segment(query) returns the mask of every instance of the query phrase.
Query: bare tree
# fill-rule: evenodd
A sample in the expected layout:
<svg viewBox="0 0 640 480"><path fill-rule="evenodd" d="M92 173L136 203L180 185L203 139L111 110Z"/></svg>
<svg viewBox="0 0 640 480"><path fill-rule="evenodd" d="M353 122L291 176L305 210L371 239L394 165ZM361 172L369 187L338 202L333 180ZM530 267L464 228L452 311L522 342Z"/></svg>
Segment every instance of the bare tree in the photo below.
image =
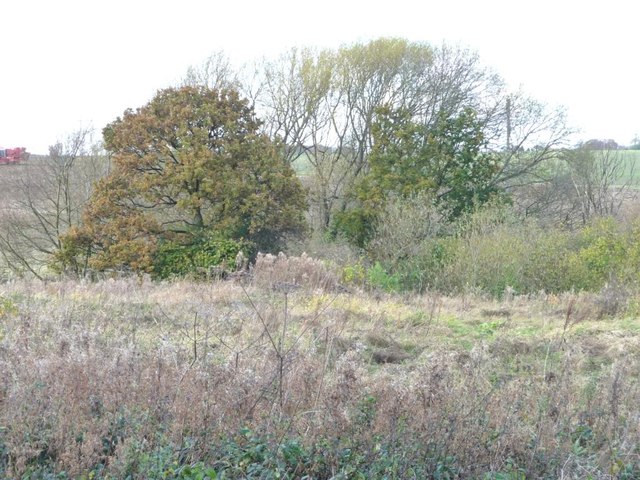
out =
<svg viewBox="0 0 640 480"><path fill-rule="evenodd" d="M604 216L617 215L629 193L631 184L630 180L634 177L633 166L630 172L624 172L625 164L622 160L618 150L597 150L585 148L579 148L565 153L564 160L568 166L575 208L582 223L586 223L595 216Z"/></svg>
<svg viewBox="0 0 640 480"><path fill-rule="evenodd" d="M82 210L91 194L93 182L105 175L109 167L109 161L97 145L92 145L92 129L86 128L72 133L64 142L60 142L50 147L49 156L37 159L21 166L21 170L14 176L11 187L12 194L0 222L0 255L6 267L15 274L30 274L42 279L47 272L52 255L61 248L60 236L73 226L80 223Z"/></svg>
<svg viewBox="0 0 640 480"><path fill-rule="evenodd" d="M274 61L266 61L261 65L262 73L257 105L260 115L265 121L265 131L272 137L277 137L286 145L285 160L292 163L304 153L311 154L315 143L331 144L330 138L325 136L331 129L330 123L332 119L331 112L336 103L331 97L333 88L332 81L335 65L334 54L326 50L318 52L311 49L300 49L294 48Z"/></svg>
<svg viewBox="0 0 640 480"><path fill-rule="evenodd" d="M611 150L591 149L583 146L577 148L554 152L555 157L545 163L545 167L538 170L537 181L517 189L514 197L518 208L527 216L535 216L548 223L562 224L568 227L577 227L585 225L594 217L603 216L617 216L627 200L638 195L633 188L635 173L633 165L629 166L623 161L619 150Z"/></svg>
<svg viewBox="0 0 640 480"><path fill-rule="evenodd" d="M487 130L492 149L501 153L500 170L494 180L494 184L508 189L512 189L538 181L535 170L540 165L556 159L558 151L565 149L567 139L573 131L567 124L565 110L560 107L552 108L519 92L503 95L498 104L498 109L492 119L493 127Z"/></svg>
<svg viewBox="0 0 640 480"><path fill-rule="evenodd" d="M181 85L188 85L193 86L197 85L204 86L217 90L231 88L238 88L240 85L238 74L234 69L229 59L222 51L218 51L211 54L201 65L189 67Z"/></svg>

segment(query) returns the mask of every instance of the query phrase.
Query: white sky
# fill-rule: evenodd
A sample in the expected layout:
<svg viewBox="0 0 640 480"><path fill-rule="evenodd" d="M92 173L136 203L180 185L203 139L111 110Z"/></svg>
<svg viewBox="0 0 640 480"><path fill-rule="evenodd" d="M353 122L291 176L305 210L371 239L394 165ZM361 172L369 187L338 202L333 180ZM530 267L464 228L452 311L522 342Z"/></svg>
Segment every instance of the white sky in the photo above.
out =
<svg viewBox="0 0 640 480"><path fill-rule="evenodd" d="M384 36L396 36L438 44L444 41L477 50L484 64L498 72L512 85L547 103L567 106L571 125L582 130L578 138L612 138L625 145L640 131L640 26L640 3L633 0L584 1L562 0L396 0L383 2L376 0L208 0L154 1L144 0L3 0L0 7L0 147L25 146L32 153L47 153L48 146L80 127L94 126L98 132L127 108L136 108L146 103L158 89L177 84L189 65L200 65L209 54L222 50L238 65L265 56L274 57L294 46L334 47Z"/></svg>

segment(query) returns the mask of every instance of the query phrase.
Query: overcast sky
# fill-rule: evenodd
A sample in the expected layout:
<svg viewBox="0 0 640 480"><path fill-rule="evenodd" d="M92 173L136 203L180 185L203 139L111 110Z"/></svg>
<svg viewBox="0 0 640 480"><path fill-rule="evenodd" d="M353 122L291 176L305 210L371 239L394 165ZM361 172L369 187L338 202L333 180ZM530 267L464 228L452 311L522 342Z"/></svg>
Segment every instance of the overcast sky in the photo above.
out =
<svg viewBox="0 0 640 480"><path fill-rule="evenodd" d="M579 138L612 138L625 145L640 131L640 29L638 25L640 3L632 0L584 1L562 0L512 1L488 0L397 0L381 2L374 0L306 0L184 0L171 2L160 0L4 0L0 5L1 32L0 117L0 147L26 146L31 153L46 153L48 146L80 127L93 126L97 132L127 109L142 106L161 88L178 84L189 66L200 64L212 53L223 50L237 65L267 56L274 57L294 46L334 47L384 36L397 36L437 44L443 41L477 50L483 63L502 75L513 88L521 88L542 102L566 106L572 126L582 129Z"/></svg>

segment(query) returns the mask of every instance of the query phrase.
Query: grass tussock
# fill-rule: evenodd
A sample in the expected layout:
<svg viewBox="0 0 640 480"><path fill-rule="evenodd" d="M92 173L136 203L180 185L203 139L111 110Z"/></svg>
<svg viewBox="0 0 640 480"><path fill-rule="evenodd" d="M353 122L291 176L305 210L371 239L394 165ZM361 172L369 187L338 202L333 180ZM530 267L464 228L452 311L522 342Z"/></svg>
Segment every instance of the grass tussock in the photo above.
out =
<svg viewBox="0 0 640 480"><path fill-rule="evenodd" d="M576 478L637 478L640 474L640 323L631 312L637 299L630 293L614 313L603 315L599 296L582 294L515 296L500 302L477 296L450 297L434 294L382 298L317 290L318 279L308 281L310 287L283 291L269 287L258 275L255 284L177 282L157 284L123 279L96 283L60 282L19 282L0 285L0 475L5 478L151 478L249 478ZM269 275L278 282L289 281L280 277L271 264Z"/></svg>
<svg viewBox="0 0 640 480"><path fill-rule="evenodd" d="M258 253L255 263L250 267L254 285L264 287L283 287L298 288L302 287L307 289L331 291L338 289L340 279L335 268L331 268L327 263L303 253L298 256L289 256L281 252L277 255Z"/></svg>

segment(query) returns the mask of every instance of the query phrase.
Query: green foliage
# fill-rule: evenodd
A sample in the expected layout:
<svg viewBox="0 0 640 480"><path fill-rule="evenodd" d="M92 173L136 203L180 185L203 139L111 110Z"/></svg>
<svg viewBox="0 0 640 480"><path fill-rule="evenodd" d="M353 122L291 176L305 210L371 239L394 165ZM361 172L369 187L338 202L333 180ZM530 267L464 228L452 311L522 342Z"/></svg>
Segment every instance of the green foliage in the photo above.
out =
<svg viewBox="0 0 640 480"><path fill-rule="evenodd" d="M487 202L500 192L494 182L499 170L498 156L485 152L486 142L482 125L473 109L467 108L456 116L440 116L432 126L416 122L407 111L382 108L377 111L377 120L373 126L374 147L369 157L370 170L368 174L357 183L352 194L356 206L336 216L334 228L357 246L366 246L376 230L376 221L389 198L406 198L417 195L430 196L433 203L446 218L453 220Z"/></svg>
<svg viewBox="0 0 640 480"><path fill-rule="evenodd" d="M209 441L204 445L199 445L187 436L181 444L175 444L162 435L152 440L128 442L117 458L107 465L100 464L78 476L57 470L52 462L34 464L26 469L22 478L37 479L89 479L140 478L172 480L269 479L289 480L307 478L355 479L384 478L388 479L423 478L450 480L467 476L456 457L438 446L437 441L430 442L404 431L401 425L396 438L369 434L378 414L378 398L365 394L353 407L353 424L343 437L330 439L319 437L308 443L299 438L286 436L278 437L258 433L248 428L242 429L238 434ZM598 446L595 430L585 424L578 424L566 432L571 457L592 466ZM498 469L484 473L482 467L474 465L476 478L487 480L523 480L534 473L534 468L525 469L510 457ZM615 453L609 470L616 478L625 479L637 478L640 467ZM542 472L557 473L550 457ZM604 471L604 465L598 465L598 471Z"/></svg>
<svg viewBox="0 0 640 480"><path fill-rule="evenodd" d="M6 317L11 315L15 315L18 313L18 309L16 303L10 298L0 295L0 320Z"/></svg>
<svg viewBox="0 0 640 480"><path fill-rule="evenodd" d="M401 285L400 276L397 274L392 275L387 272L380 262L376 262L373 266L367 267L363 261L344 266L342 272L342 280L344 284L351 285L389 292L397 292L401 290Z"/></svg>
<svg viewBox="0 0 640 480"><path fill-rule="evenodd" d="M194 462L187 462L185 453L190 452L193 448L192 442L187 437L185 444L178 446L173 444L160 434L153 448L148 449L143 442L133 442L127 446L122 463L119 467L122 469L122 476L128 478L142 478L172 480L216 480L220 478L216 469L202 461ZM86 478L112 478L108 476L104 477L99 472L95 475L91 474Z"/></svg>
<svg viewBox="0 0 640 480"><path fill-rule="evenodd" d="M91 255L92 243L92 239L76 226L72 226L61 239L59 248L54 253L49 263L49 267L54 273L61 274L67 273L77 276L83 276L87 271L89 259Z"/></svg>
<svg viewBox="0 0 640 480"><path fill-rule="evenodd" d="M299 440L292 438L283 439L279 444L274 442L272 438L268 436L262 437L246 427L241 431L239 436L223 445L221 452L226 461L221 463L220 478L273 478L290 479L299 478L306 472L312 473L314 468L313 455Z"/></svg>
<svg viewBox="0 0 640 480"><path fill-rule="evenodd" d="M183 480L215 480L218 478L215 469L210 467L206 467L202 461L193 465L186 465L180 468L176 472L176 479Z"/></svg>
<svg viewBox="0 0 640 480"><path fill-rule="evenodd" d="M342 272L342 282L349 285L363 286L365 282L366 276L366 270L364 266L361 262L357 262L359 263L349 264L344 266Z"/></svg>
<svg viewBox="0 0 640 480"><path fill-rule="evenodd" d="M398 276L389 274L379 262L376 262L367 272L367 279L368 283L371 287L381 289L387 292L395 292L400 290L400 280Z"/></svg>
<svg viewBox="0 0 640 480"><path fill-rule="evenodd" d="M378 120L374 125L374 147L370 158L371 170L369 177L386 195L393 193L402 197L421 192L432 192L436 202L449 218L453 219L488 201L497 191L492 182L498 171L497 157L482 151L487 146L482 127L473 108L466 108L456 116L440 116L434 125L425 125L414 122L407 112L382 109L378 112Z"/></svg>
<svg viewBox="0 0 640 480"><path fill-rule="evenodd" d="M333 237L339 236L343 237L352 244L360 248L364 247L372 237L375 231L377 216L373 207L358 206L351 209L336 213L331 228Z"/></svg>
<svg viewBox="0 0 640 480"><path fill-rule="evenodd" d="M460 291L470 287L484 291L498 297L509 289L519 293L533 293L543 290L549 292L561 292L576 289L598 290L605 284L608 278L604 270L596 272L584 261L579 234L557 229L544 229L532 222L519 223L515 221L495 225L487 230L470 230L451 240L453 250L450 262L445 265L435 282L439 287ZM590 243L585 245L588 250L594 245Z"/></svg>
<svg viewBox="0 0 640 480"><path fill-rule="evenodd" d="M637 248L640 238L633 239L628 236L612 218L598 219L580 231L578 241L581 247L574 255L571 261L575 268L583 268L584 272L577 287L588 290L600 289L605 282L611 279L616 275L623 275L624 266L629 265L629 252Z"/></svg>
<svg viewBox="0 0 640 480"><path fill-rule="evenodd" d="M214 267L220 268L223 272L241 267L235 264L238 253L242 252L246 259L253 251L253 246L249 242L220 238L213 236L208 236L188 245L183 245L176 242L167 242L161 243L155 253L153 274L157 278L164 279L176 276L184 276L189 275L198 277L209 275Z"/></svg>
<svg viewBox="0 0 640 480"><path fill-rule="evenodd" d="M441 229L436 221L431 228L413 228L412 225L425 225L431 221L422 210L413 208L409 200L402 201L389 220L386 216L384 223L390 222L388 227L381 227L370 242L369 259L376 265L367 279L382 288L415 290L434 289L449 293L479 290L500 298L507 290L519 293L532 293L543 291L556 293L574 290L601 291L608 284L622 283L628 287L638 285L640 266L640 223L626 225L609 218L596 219L581 230L572 231L557 227L543 227L531 219L523 220L515 216L508 205L492 203L458 219L452 228ZM385 275L393 280L393 284L385 283Z"/></svg>
<svg viewBox="0 0 640 480"><path fill-rule="evenodd" d="M637 462L625 464L620 461L620 465L616 465L616 468L613 470L618 470L617 475L618 480L632 480L640 478L640 462ZM640 144L639 147L640 150Z"/></svg>
<svg viewBox="0 0 640 480"><path fill-rule="evenodd" d="M318 438L311 446L293 438L283 438L279 445L274 444L273 439L260 436L245 428L239 437L227 443L220 452L225 461L216 467L220 478L276 479L315 478L351 479L387 478L391 479L410 478L431 478L450 479L457 478L458 469L453 456L441 457L429 451L425 445L413 443L407 438L401 448L393 442L378 436L372 437L365 435L370 441L363 444L356 438L347 436L333 440ZM367 431L376 414L376 397L365 396L355 408L357 420L354 428L363 430L354 434L358 436Z"/></svg>
<svg viewBox="0 0 640 480"><path fill-rule="evenodd" d="M527 476L526 470L522 468L518 468L513 461L508 461L506 467L503 471L498 472L494 472L488 473L484 475L483 480L526 480Z"/></svg>

